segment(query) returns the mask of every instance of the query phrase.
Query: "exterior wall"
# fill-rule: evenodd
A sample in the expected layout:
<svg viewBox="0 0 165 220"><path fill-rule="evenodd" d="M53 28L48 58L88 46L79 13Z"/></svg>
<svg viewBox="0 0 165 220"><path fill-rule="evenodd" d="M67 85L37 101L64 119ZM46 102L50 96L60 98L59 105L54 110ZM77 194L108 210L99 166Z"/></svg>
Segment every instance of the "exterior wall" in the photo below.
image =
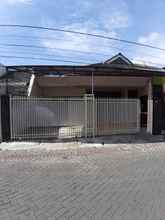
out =
<svg viewBox="0 0 165 220"><path fill-rule="evenodd" d="M34 96L50 97L65 96L84 96L85 92L91 90L91 77L79 76L58 77L54 77L42 76L44 77L39 77L34 80L38 82L34 86L32 94ZM102 76L104 77L96 76L98 77L94 77L94 92L97 91L104 91L108 92L112 91L116 91L120 90L121 93L123 98L127 98L128 96L128 89L137 89L139 97L143 95L143 94L147 95L147 90L148 78L140 77L108 77ZM39 86L40 88L37 87Z"/></svg>
<svg viewBox="0 0 165 220"><path fill-rule="evenodd" d="M147 95L148 97L148 85L145 86L145 87L138 89L138 95L139 97L144 96L146 96Z"/></svg>
<svg viewBox="0 0 165 220"><path fill-rule="evenodd" d="M49 85L47 86L39 86L39 84L37 80L34 80L33 86L32 87L30 96L45 97L50 97L69 96L83 96L87 93L85 92L90 89L91 91L91 87L85 86L84 87L68 86L66 84L62 86L56 85L54 87ZM97 85L95 85L94 88L94 92L97 91L120 91L122 95L123 98L127 98L128 96L128 90L131 89L137 89L139 97L144 95L148 95L148 86L138 87L127 86L123 87L119 86L107 86L101 87Z"/></svg>
<svg viewBox="0 0 165 220"><path fill-rule="evenodd" d="M40 88L36 80L34 80L33 86L32 86L30 95L28 96L35 97L42 97L43 96L43 92L41 88L41 86Z"/></svg>
<svg viewBox="0 0 165 220"><path fill-rule="evenodd" d="M40 87L69 87L67 86L74 87L79 87L84 88L82 87L87 87L91 88L92 84L92 80L91 77L87 76L76 76L56 77L49 77L43 76L45 77L38 77L37 80ZM118 88L125 87L145 87L147 82L148 82L148 78L142 77L118 77L94 76L93 80L94 88L97 87L103 88L108 87L106 88L113 87L120 87Z"/></svg>

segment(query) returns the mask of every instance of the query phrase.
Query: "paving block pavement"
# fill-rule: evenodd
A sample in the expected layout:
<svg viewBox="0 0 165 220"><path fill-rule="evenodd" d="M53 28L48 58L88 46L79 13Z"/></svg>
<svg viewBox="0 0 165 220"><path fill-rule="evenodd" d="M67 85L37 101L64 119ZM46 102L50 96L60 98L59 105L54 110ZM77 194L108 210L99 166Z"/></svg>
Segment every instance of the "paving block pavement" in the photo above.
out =
<svg viewBox="0 0 165 220"><path fill-rule="evenodd" d="M0 151L0 220L97 220L155 220L165 220L165 145L162 141L161 143L148 143L116 145L116 148L110 148L106 147L98 148L71 149L61 150L45 150L41 149L31 150Z"/></svg>

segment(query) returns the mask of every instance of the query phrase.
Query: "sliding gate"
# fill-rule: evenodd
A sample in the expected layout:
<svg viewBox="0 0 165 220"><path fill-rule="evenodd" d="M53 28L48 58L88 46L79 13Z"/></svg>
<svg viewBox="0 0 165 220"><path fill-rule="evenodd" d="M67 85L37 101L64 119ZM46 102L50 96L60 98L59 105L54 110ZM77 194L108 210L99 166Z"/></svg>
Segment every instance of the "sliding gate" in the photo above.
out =
<svg viewBox="0 0 165 220"><path fill-rule="evenodd" d="M10 97L10 116L11 138L13 140L28 140L33 139L56 138L68 138L91 137L104 135L128 133L135 133L140 131L140 104L138 99L123 99L95 98L92 96L87 96L83 98L37 98L15 97Z"/></svg>

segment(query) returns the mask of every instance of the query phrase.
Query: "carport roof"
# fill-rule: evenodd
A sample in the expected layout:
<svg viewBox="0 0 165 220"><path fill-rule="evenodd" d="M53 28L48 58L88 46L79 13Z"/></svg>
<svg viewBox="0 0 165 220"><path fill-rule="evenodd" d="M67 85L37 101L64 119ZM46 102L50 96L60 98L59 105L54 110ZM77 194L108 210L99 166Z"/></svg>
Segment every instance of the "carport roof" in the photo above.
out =
<svg viewBox="0 0 165 220"><path fill-rule="evenodd" d="M58 75L62 74L65 75L91 75L92 71L95 75L112 76L143 76L147 77L156 76L165 76L165 70L164 68L160 68L148 66L138 65L132 64L134 65L125 65L113 64L109 65L104 63L105 64L99 63L101 64L83 65L53 65L48 65L18 66L7 66L8 72L28 72L33 73L37 75L47 75L51 74Z"/></svg>
<svg viewBox="0 0 165 220"><path fill-rule="evenodd" d="M165 76L165 69L146 65L140 65L132 63L128 58L123 55L124 54L119 53L106 61L102 63L99 63L87 65L34 65L12 66L7 66L8 72L28 72L33 73L37 75L69 75L82 75L84 76L89 75L93 72L94 75L101 76L135 76L139 77L144 76L142 77L161 76Z"/></svg>

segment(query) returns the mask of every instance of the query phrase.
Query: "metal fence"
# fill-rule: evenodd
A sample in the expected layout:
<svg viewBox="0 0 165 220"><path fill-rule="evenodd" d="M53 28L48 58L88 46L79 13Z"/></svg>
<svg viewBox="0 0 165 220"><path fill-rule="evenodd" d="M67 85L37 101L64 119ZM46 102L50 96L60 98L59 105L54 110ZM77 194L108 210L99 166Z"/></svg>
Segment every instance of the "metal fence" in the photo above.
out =
<svg viewBox="0 0 165 220"><path fill-rule="evenodd" d="M96 106L97 112L96 110L97 131L97 135L103 135L118 134L131 133L135 133L140 131L140 101L137 99L114 99L102 98L104 99L98 98L100 99L96 99Z"/></svg>
<svg viewBox="0 0 165 220"><path fill-rule="evenodd" d="M37 98L15 97L10 97L10 114L11 140L27 139L58 138L88 137L92 136L107 135L121 133L134 133L140 131L140 104L138 99L123 99L95 98L91 96L82 98Z"/></svg>

